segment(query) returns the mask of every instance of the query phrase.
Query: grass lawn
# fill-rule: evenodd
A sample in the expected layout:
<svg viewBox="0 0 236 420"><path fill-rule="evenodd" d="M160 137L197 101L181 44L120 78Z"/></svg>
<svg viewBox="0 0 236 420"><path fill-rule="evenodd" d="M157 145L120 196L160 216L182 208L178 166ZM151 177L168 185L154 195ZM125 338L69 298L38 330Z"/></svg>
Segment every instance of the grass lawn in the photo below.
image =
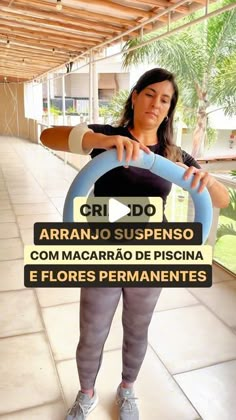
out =
<svg viewBox="0 0 236 420"><path fill-rule="evenodd" d="M168 198L165 212L168 221L179 222L187 222L188 206L188 193L177 186L173 186L171 194ZM236 236L232 235L225 235L218 240L215 245L213 252L213 258L226 268L236 274ZM222 215L219 216L218 226L226 224L233 224L234 228L233 228L236 232L236 221L232 219ZM174 200L172 200L172 196L174 193Z"/></svg>
<svg viewBox="0 0 236 420"><path fill-rule="evenodd" d="M214 259L224 266L228 269L236 274L236 236L226 235L219 239L215 245L214 250Z"/></svg>

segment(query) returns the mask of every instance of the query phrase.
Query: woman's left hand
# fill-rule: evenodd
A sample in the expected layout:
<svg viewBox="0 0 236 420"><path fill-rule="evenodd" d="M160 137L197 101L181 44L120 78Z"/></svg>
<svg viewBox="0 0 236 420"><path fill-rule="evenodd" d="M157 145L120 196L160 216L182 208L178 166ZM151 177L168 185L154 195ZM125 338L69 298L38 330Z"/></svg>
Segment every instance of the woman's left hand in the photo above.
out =
<svg viewBox="0 0 236 420"><path fill-rule="evenodd" d="M198 191L200 194L204 189L205 187L210 188L216 181L216 179L207 172L197 168L193 166L189 167L188 168L185 164L178 162L176 162L178 165L187 169L185 173L184 174L184 178L185 180L189 179L192 175L194 175L193 180L191 184L191 188L195 189L199 182L200 184Z"/></svg>

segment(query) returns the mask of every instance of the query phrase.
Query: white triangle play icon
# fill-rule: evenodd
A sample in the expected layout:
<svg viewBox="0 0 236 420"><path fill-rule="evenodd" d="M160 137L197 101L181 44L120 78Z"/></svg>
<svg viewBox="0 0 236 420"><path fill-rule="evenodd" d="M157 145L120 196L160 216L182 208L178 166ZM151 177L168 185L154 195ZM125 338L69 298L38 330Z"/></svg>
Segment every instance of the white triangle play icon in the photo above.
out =
<svg viewBox="0 0 236 420"><path fill-rule="evenodd" d="M114 222L118 220L126 215L130 213L130 211L131 211L129 207L112 198L110 200L109 198L108 208L109 218L109 222Z"/></svg>

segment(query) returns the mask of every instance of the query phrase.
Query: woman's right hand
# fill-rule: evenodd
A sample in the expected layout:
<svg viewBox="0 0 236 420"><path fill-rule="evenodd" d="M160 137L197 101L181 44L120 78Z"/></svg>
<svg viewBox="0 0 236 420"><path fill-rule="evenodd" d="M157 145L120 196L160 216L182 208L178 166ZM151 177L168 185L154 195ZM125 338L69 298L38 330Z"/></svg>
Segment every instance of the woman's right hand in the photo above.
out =
<svg viewBox="0 0 236 420"><path fill-rule="evenodd" d="M125 159L127 163L131 160L136 160L139 155L139 151L142 150L147 153L151 153L150 152L149 148L141 143L124 136L116 135L109 136L98 133L95 133L91 131L85 133L83 137L82 144L84 149L96 148L100 148L108 150L116 147L118 161L122 161L124 151L126 152Z"/></svg>

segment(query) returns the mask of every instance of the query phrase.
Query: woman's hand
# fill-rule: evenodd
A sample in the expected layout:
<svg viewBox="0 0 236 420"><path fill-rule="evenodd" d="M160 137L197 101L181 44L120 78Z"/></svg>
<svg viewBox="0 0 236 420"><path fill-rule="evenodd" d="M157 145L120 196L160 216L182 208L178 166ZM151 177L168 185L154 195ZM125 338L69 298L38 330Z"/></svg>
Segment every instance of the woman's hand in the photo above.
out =
<svg viewBox="0 0 236 420"><path fill-rule="evenodd" d="M213 185L216 181L216 179L207 172L197 168L193 166L189 167L182 163L178 162L178 165L187 169L185 173L184 174L184 179L187 180L193 175L194 175L193 180L191 184L191 188L195 189L199 182L200 184L198 190L199 194L203 191L205 187L208 188L212 187Z"/></svg>
<svg viewBox="0 0 236 420"><path fill-rule="evenodd" d="M83 139L83 149L99 148L108 150L116 147L117 153L117 159L122 162L124 150L126 153L125 161L128 163L131 160L136 160L139 155L139 151L142 150L147 153L151 153L150 152L149 148L141 143L140 143L129 138L124 136L116 135L108 136L100 133L96 133L89 131L84 134Z"/></svg>
<svg viewBox="0 0 236 420"><path fill-rule="evenodd" d="M137 159L139 155L139 151L142 150L147 153L151 153L148 147L142 144L127 137L117 135L115 136L110 136L107 138L106 145L106 149L110 149L115 147L117 150L117 157L119 161L122 161L124 150L126 153L125 161L128 163L131 160L135 160Z"/></svg>
<svg viewBox="0 0 236 420"><path fill-rule="evenodd" d="M192 166L188 168L185 164L177 162L178 165L187 169L184 174L184 179L188 179L194 174L193 180L191 184L191 188L195 188L200 183L198 190L199 194L203 191L206 186L211 197L213 206L220 208L226 208L229 204L230 199L228 191L226 187L207 172Z"/></svg>

